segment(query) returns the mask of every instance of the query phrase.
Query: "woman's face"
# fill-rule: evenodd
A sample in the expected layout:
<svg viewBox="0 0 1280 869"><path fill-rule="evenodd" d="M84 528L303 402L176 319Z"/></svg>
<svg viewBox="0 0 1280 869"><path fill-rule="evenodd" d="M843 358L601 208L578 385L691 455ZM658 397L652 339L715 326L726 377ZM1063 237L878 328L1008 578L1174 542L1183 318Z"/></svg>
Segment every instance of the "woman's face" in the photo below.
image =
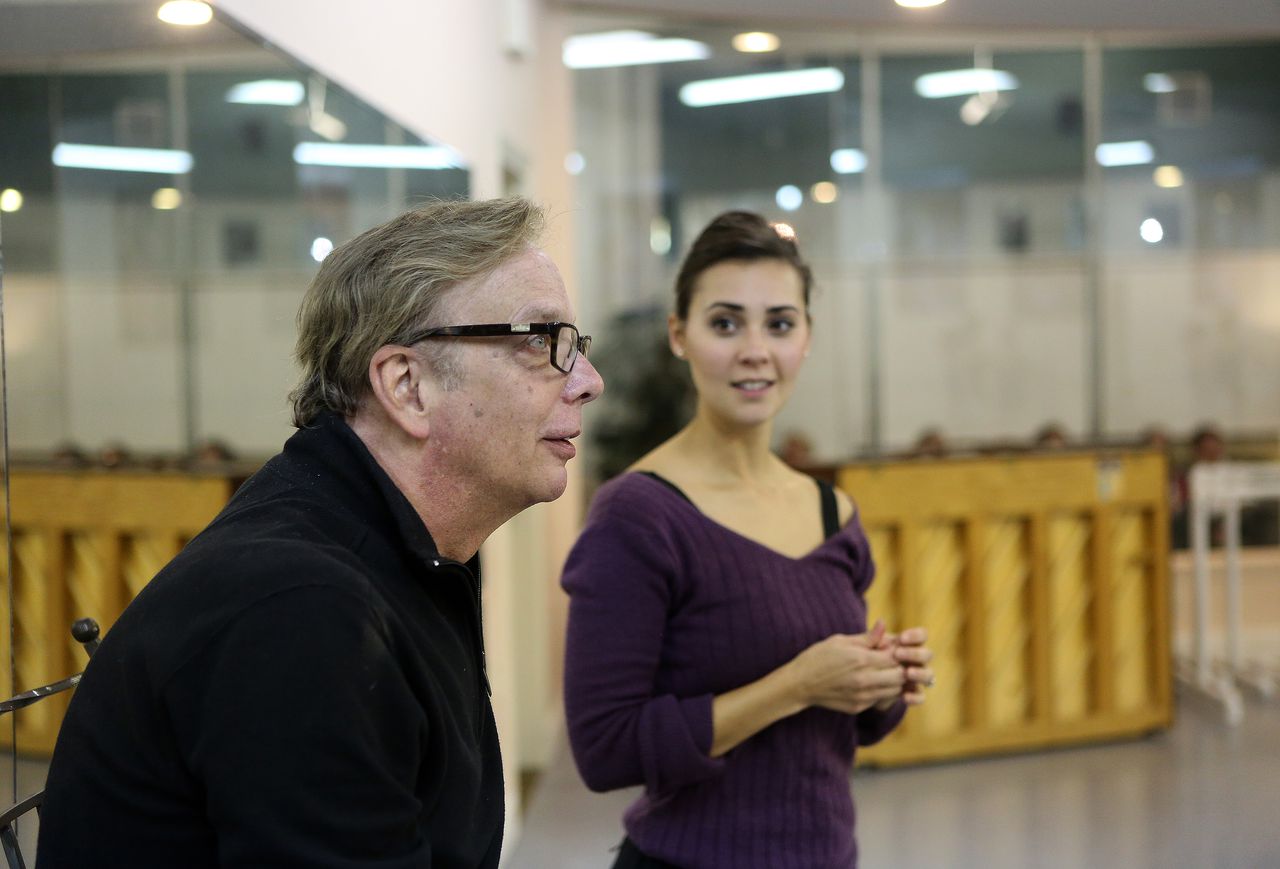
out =
<svg viewBox="0 0 1280 869"><path fill-rule="evenodd" d="M695 282L686 319L681 321L673 314L669 321L669 339L674 354L687 360L699 398L699 410L735 426L754 426L771 420L786 402L810 347L810 330L800 275L793 266L781 260L767 259L750 261L723 261L702 272Z"/></svg>

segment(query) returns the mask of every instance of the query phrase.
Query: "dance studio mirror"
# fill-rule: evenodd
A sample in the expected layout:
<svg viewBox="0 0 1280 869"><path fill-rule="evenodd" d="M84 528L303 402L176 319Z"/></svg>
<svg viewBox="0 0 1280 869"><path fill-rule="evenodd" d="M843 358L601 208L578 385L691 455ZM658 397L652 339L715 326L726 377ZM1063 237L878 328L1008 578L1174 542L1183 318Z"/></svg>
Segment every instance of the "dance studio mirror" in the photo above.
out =
<svg viewBox="0 0 1280 869"><path fill-rule="evenodd" d="M258 459L277 449L290 430L284 399L295 373L291 357L297 301L331 246L427 197L466 197L469 171L453 150L417 137L326 78L273 50L221 14L198 26L160 21L158 0L0 0L0 299L3 305L3 374L4 616L0 621L0 695L6 697L78 673L87 659L68 631L73 619L90 615L107 629L124 604L205 521ZM67 693L0 718L4 806L39 789ZM23 842L34 842L35 820L19 828Z"/></svg>

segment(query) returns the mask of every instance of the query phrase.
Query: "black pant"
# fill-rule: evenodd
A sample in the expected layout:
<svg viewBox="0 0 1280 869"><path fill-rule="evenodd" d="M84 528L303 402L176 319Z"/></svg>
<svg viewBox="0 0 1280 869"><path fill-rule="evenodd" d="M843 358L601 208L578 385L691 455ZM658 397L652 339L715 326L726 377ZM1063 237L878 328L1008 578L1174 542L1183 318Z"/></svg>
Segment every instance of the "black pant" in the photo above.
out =
<svg viewBox="0 0 1280 869"><path fill-rule="evenodd" d="M617 858L611 869L680 869L677 866L647 855L642 852L633 844L629 838L625 838L621 844Z"/></svg>

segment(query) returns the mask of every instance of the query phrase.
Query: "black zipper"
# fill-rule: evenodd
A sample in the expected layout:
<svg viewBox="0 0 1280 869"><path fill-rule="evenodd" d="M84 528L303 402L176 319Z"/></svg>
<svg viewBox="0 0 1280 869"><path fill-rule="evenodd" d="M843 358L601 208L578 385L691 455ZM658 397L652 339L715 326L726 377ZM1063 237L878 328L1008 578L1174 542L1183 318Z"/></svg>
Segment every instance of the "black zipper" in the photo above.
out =
<svg viewBox="0 0 1280 869"><path fill-rule="evenodd" d="M492 698L491 686L487 674L487 659L483 629L482 594L480 581L465 564L443 558L432 558L432 565L437 568L449 569L456 568L461 570L471 591L471 604L468 609L475 635L478 641L478 669L480 676L480 682L486 697Z"/></svg>

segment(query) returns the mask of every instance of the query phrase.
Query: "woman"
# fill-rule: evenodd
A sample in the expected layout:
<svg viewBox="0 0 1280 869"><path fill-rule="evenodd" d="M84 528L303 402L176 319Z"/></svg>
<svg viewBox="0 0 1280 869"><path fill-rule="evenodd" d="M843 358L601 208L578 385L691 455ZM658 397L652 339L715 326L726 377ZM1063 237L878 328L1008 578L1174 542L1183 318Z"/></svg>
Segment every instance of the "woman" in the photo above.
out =
<svg viewBox="0 0 1280 869"><path fill-rule="evenodd" d="M688 363L699 400L689 426L601 488L564 571L563 584L571 596L565 678L567 723L575 760L588 786L597 791L642 784L645 792L624 814L627 836L615 867L819 869L855 866L854 814L848 779L856 746L883 738L933 680L923 628L888 637L879 623L868 632L863 595L874 573L868 544L848 497L786 466L768 450L773 422L793 388L810 346L810 272L793 241L756 214L731 211L716 218L696 240L677 277L675 311L668 321L671 352Z"/></svg>

